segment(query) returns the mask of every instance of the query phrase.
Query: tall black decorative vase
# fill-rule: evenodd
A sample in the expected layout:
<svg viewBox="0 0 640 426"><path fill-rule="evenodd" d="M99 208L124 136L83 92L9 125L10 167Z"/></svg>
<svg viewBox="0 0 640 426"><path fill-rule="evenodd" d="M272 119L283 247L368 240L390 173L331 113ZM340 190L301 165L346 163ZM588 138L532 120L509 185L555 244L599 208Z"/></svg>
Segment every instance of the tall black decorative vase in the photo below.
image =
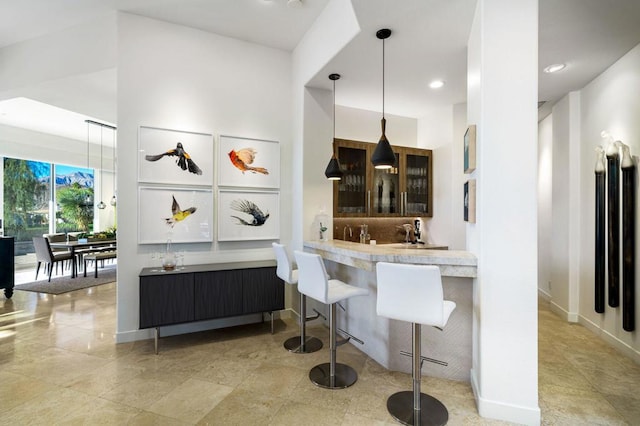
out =
<svg viewBox="0 0 640 426"><path fill-rule="evenodd" d="M619 307L620 272L620 243L619 239L620 225L619 217L620 213L619 180L619 157L616 152L616 155L607 155L607 170L608 174L607 178L608 212L608 304L612 307Z"/></svg>
<svg viewBox="0 0 640 426"><path fill-rule="evenodd" d="M635 228L636 216L635 212L636 196L636 167L633 163L628 166L623 159L622 176L623 185L622 214L622 227L623 241L622 245L623 265L623 299L622 303L623 329L630 332L635 330Z"/></svg>
<svg viewBox="0 0 640 426"><path fill-rule="evenodd" d="M594 308L597 313L604 313L605 309L605 171L595 171L595 287Z"/></svg>

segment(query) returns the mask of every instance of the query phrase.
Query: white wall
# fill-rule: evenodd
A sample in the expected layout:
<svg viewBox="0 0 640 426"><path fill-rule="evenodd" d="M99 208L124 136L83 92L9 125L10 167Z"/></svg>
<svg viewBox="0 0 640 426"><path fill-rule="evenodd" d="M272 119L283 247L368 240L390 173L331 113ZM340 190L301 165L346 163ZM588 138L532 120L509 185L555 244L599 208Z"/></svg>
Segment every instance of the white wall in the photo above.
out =
<svg viewBox="0 0 640 426"><path fill-rule="evenodd" d="M423 218L423 240L432 243L447 245L450 249L459 249L464 250L466 246L465 225L463 218L463 184L466 179L463 170L463 137L466 130L466 103L457 105L432 109L427 115L418 119L418 147L433 150L433 197L434 209L433 218Z"/></svg>
<svg viewBox="0 0 640 426"><path fill-rule="evenodd" d="M381 135L381 123L382 114L377 111L372 111L346 107L338 105L336 108L336 137L340 138L373 143L377 143ZM393 115L385 114L386 122L386 135L389 141L392 145L412 147L417 147L418 120L412 118Z"/></svg>
<svg viewBox="0 0 640 426"><path fill-rule="evenodd" d="M523 0L516 3L505 0L478 0L468 45L468 124L477 124L477 167L470 177L477 179L477 223L467 225L467 248L478 257L478 276L474 281L473 352L472 386L480 416L527 424L539 424L537 334L537 138L537 58L538 0Z"/></svg>
<svg viewBox="0 0 640 426"><path fill-rule="evenodd" d="M622 327L622 308L605 306L605 314L596 313L594 307L594 271L595 205L594 182L595 148L603 144L601 133L605 129L616 139L628 144L636 160L640 152L640 124L637 119L640 114L640 102L635 94L640 90L640 45L633 49L607 70L579 91L568 94L553 107L552 117L553 173L552 226L550 231L551 249L551 285L549 291L552 309L570 321L579 321L636 361L640 363L640 338L637 332L625 332ZM640 305L640 293L636 290L635 305ZM636 251L636 270L639 263L640 254ZM638 230L636 225L636 245L638 240ZM540 289L544 289L541 277ZM538 272L544 273L542 266Z"/></svg>
<svg viewBox="0 0 640 426"><path fill-rule="evenodd" d="M303 185L308 181L319 183L318 166L305 169L304 158L310 153L314 153L320 141L305 128L308 124L314 128L316 119L310 111L305 111L310 95L305 86L322 68L333 57L361 30L358 23L350 0L331 0L292 53L292 113L290 120L294 144L292 154L294 161L292 161L292 219L291 224L292 234L291 249L302 249L302 243L313 222L317 205L328 205L326 191L324 189L322 198L310 205L306 205L303 197L306 190ZM320 113L316 120L326 123L326 105L324 111Z"/></svg>
<svg viewBox="0 0 640 426"><path fill-rule="evenodd" d="M118 198L119 224L118 313L117 338L119 342L147 337L151 332L138 330L138 274L141 268L151 264L149 254L159 246L137 244L137 138L139 125L213 134L222 134L279 141L281 153L281 240L291 240L291 173L291 57L289 53L176 25L128 14L119 14L118 20ZM185 244L187 264L245 260L273 259L270 241L256 242Z"/></svg>
<svg viewBox="0 0 640 426"><path fill-rule="evenodd" d="M545 298L551 298L550 289L551 273L552 227L552 183L553 137L552 133L553 123L553 115L551 114L539 122L538 129L538 289Z"/></svg>
<svg viewBox="0 0 640 426"><path fill-rule="evenodd" d="M580 191L575 190L580 184L580 92L572 92L559 101L552 109L554 118L552 132L553 137L552 154L552 201L551 224L551 280L550 289L552 309L567 320L576 322L578 306L579 225L581 220Z"/></svg>
<svg viewBox="0 0 640 426"><path fill-rule="evenodd" d="M612 308L606 305L604 314L597 314L594 309L594 214L594 179L595 147L602 144L601 131L608 130L611 135L629 146L637 164L640 152L640 100L637 95L640 91L640 45L638 45L612 66L580 91L580 133L581 139L580 162L580 186L572 190L580 193L581 199L579 253L580 266L579 271L579 320L640 363L640 335L637 331L631 333L622 330L622 307ZM640 304L640 291L638 287L638 265L640 265L640 250L636 249L635 263L636 267L636 331L640 327L638 316ZM640 228L637 220L635 240L638 246ZM554 127L557 120L554 112ZM636 203L636 214L640 211ZM636 191L637 203L639 198Z"/></svg>

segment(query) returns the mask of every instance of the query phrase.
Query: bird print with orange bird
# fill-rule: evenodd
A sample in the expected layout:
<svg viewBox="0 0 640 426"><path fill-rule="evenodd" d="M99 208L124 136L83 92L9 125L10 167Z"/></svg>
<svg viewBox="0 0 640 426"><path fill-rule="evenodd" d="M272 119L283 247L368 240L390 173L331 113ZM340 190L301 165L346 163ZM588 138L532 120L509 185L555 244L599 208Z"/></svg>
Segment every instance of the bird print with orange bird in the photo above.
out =
<svg viewBox="0 0 640 426"><path fill-rule="evenodd" d="M257 152L254 148L249 147L243 148L237 151L232 149L228 154L230 160L233 165L244 174L247 171L254 173L258 173L268 175L269 173L267 169L263 167L252 166L253 163L256 157Z"/></svg>

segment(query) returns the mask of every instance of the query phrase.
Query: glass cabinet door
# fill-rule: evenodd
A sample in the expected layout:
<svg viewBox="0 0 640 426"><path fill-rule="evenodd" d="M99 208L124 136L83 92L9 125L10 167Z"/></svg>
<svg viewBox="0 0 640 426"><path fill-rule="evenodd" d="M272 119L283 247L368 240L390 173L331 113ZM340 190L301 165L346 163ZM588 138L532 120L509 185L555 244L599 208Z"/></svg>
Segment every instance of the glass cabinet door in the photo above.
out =
<svg viewBox="0 0 640 426"><path fill-rule="evenodd" d="M401 200L402 196L399 175L399 156L396 152L396 162L394 167L389 169L376 169L371 166L373 170L373 189L371 192L371 197L372 209L370 215L375 216L379 215L388 216L400 215L401 211Z"/></svg>
<svg viewBox="0 0 640 426"><path fill-rule="evenodd" d="M366 147L361 148L345 146L338 146L338 157L342 168L344 172L342 179L334 184L334 197L337 202L334 202L334 215L339 216L362 216L367 214L368 189L367 174L367 151Z"/></svg>
<svg viewBox="0 0 640 426"><path fill-rule="evenodd" d="M405 188L403 204L403 214L406 216L432 216L432 208L431 204L432 196L432 159L430 154L417 154L407 153L405 157L404 172L405 170Z"/></svg>

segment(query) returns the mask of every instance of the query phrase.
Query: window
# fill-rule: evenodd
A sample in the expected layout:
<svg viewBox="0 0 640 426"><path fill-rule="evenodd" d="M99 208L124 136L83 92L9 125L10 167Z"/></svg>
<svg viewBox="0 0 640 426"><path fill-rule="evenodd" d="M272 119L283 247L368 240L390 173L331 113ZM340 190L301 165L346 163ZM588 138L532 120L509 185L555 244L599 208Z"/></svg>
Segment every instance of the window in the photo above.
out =
<svg viewBox="0 0 640 426"><path fill-rule="evenodd" d="M91 229L93 222L93 202L94 170L21 159L4 158L4 225L5 235L15 236L15 255L21 255L33 252L32 237L52 232L87 231ZM52 175L55 176L55 184L52 188Z"/></svg>

